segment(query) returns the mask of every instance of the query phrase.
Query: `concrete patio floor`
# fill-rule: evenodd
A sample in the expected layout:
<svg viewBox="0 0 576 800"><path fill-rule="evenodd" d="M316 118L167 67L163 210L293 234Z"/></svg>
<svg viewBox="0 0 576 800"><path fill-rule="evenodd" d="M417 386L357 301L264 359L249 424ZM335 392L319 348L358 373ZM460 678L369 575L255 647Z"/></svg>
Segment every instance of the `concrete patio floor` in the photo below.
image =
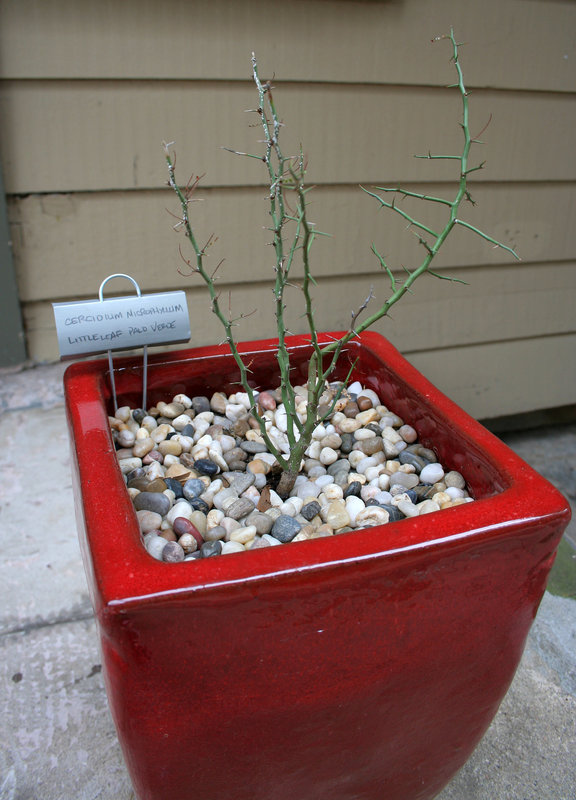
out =
<svg viewBox="0 0 576 800"><path fill-rule="evenodd" d="M0 370L0 540L0 655L2 734L0 741L0 800L129 800L134 796L107 706L102 679L97 634L88 597L77 540L61 382L64 366L59 364L23 370ZM437 800L576 800L576 783L576 522L572 522L566 536L561 563L554 568L559 582L551 585L567 597L546 593L516 677L490 729L468 763L439 796ZM502 436L508 444L560 488L574 506L576 498L576 425L566 425Z"/></svg>

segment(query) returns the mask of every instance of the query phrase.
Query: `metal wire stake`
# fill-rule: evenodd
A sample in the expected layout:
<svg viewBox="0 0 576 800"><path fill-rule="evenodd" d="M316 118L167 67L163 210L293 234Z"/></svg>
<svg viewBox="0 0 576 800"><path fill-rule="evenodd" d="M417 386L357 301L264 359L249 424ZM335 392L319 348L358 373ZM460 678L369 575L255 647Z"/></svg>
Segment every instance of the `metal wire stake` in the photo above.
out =
<svg viewBox="0 0 576 800"><path fill-rule="evenodd" d="M107 282L115 278L124 278L130 281L134 285L138 297L141 297L141 291L139 285L135 279L128 274L120 273L116 273L109 276L102 281L99 290L99 300L103 303L103 289ZM143 345L143 387L142 408L146 410L147 388L147 381L148 359L147 345ZM114 403L114 411L116 411L118 404L116 390L112 354L112 350L107 351L110 375L110 380Z"/></svg>

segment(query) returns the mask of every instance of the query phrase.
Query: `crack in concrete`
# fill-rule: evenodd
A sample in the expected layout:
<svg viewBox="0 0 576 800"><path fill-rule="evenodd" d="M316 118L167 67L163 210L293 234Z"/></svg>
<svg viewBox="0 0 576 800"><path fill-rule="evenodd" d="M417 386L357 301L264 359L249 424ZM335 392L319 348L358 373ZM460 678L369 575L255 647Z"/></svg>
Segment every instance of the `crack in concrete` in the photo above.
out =
<svg viewBox="0 0 576 800"><path fill-rule="evenodd" d="M4 630L0 630L0 637L8 636L18 634L27 634L42 629L84 621L88 621L94 619L94 615L91 610L68 616L60 616L50 620L41 620L25 623L19 626L15 626Z"/></svg>

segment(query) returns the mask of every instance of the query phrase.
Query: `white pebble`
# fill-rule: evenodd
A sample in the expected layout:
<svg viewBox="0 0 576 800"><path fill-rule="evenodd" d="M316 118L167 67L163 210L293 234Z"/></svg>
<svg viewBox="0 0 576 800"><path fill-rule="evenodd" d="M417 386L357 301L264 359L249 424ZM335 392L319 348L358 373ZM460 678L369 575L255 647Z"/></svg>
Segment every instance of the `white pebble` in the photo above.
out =
<svg viewBox="0 0 576 800"><path fill-rule="evenodd" d="M171 508L166 516L166 520L172 525L177 517L184 517L190 521L193 510L192 506L186 500L180 499Z"/></svg>
<svg viewBox="0 0 576 800"><path fill-rule="evenodd" d="M251 406L250 399L246 392L237 392L235 402L243 406L245 410L249 410Z"/></svg>
<svg viewBox="0 0 576 800"><path fill-rule="evenodd" d="M251 500L256 506L260 499L260 493L254 484L243 492L241 496Z"/></svg>
<svg viewBox="0 0 576 800"><path fill-rule="evenodd" d="M118 408L115 413L115 417L123 422L127 422L131 415L131 410L129 406L124 406Z"/></svg>
<svg viewBox="0 0 576 800"><path fill-rule="evenodd" d="M153 431L158 427L158 423L154 417L148 415L144 417L141 423L141 427L145 429L149 432Z"/></svg>
<svg viewBox="0 0 576 800"><path fill-rule="evenodd" d="M313 440L320 440L328 434L324 425L320 424L313 430L312 437Z"/></svg>
<svg viewBox="0 0 576 800"><path fill-rule="evenodd" d="M244 545L250 542L255 538L257 531L256 526L250 525L251 526L240 527L236 529L230 533L229 541L235 541L239 542Z"/></svg>
<svg viewBox="0 0 576 800"><path fill-rule="evenodd" d="M162 553L167 542L164 538L153 533L151 533L144 537L144 544L147 551L151 556L158 560L162 561Z"/></svg>
<svg viewBox="0 0 576 800"><path fill-rule="evenodd" d="M361 497L364 502L367 502L372 499L378 494L380 490L377 486L366 485L361 488Z"/></svg>
<svg viewBox="0 0 576 800"><path fill-rule="evenodd" d="M364 456L355 466L356 471L361 474L365 474L367 469L370 467L377 466L377 460L372 456Z"/></svg>
<svg viewBox="0 0 576 800"><path fill-rule="evenodd" d="M352 526L356 524L356 519L358 514L366 508L365 504L361 498L356 496L350 496L345 500L346 509L350 518Z"/></svg>
<svg viewBox="0 0 576 800"><path fill-rule="evenodd" d="M236 447L236 443L235 438L229 435L225 434L220 437L220 442L222 453L225 453Z"/></svg>
<svg viewBox="0 0 576 800"><path fill-rule="evenodd" d="M137 519L140 529L143 534L159 529L163 517L158 513L145 510L140 510L136 512Z"/></svg>
<svg viewBox="0 0 576 800"><path fill-rule="evenodd" d="M390 479L390 486L400 485L405 489L411 489L416 487L420 481L418 476L413 473L409 473L401 471L397 471Z"/></svg>
<svg viewBox="0 0 576 800"><path fill-rule="evenodd" d="M379 406L380 404L380 400L376 392L368 388L364 388L358 393L358 397L366 397L372 401L374 407Z"/></svg>
<svg viewBox="0 0 576 800"><path fill-rule="evenodd" d="M342 487L334 483L331 483L324 486L323 492L325 496L329 501L338 500L343 499L343 491Z"/></svg>
<svg viewBox="0 0 576 800"><path fill-rule="evenodd" d="M269 534L264 534L261 538L265 540L271 545L279 545L282 543L277 539Z"/></svg>
<svg viewBox="0 0 576 800"><path fill-rule="evenodd" d="M226 532L226 541L229 541L232 533L236 530L241 527L241 523L237 520L230 517L225 516L220 523Z"/></svg>
<svg viewBox="0 0 576 800"><path fill-rule="evenodd" d="M322 447L319 440L314 440L307 449L305 453L307 457L312 459L319 460L322 451Z"/></svg>
<svg viewBox="0 0 576 800"><path fill-rule="evenodd" d="M304 500L310 497L317 497L320 492L320 487L315 482L307 481L299 485L296 489L295 496L300 498Z"/></svg>
<svg viewBox="0 0 576 800"><path fill-rule="evenodd" d="M185 426L191 423L191 418L186 414L182 414L172 420L172 425L177 431L181 431Z"/></svg>
<svg viewBox="0 0 576 800"><path fill-rule="evenodd" d="M413 517L418 516L420 512L417 506L413 504L410 500L403 499L395 504L400 511L407 517Z"/></svg>
<svg viewBox="0 0 576 800"><path fill-rule="evenodd" d="M339 456L337 452L333 449L329 447L323 447L320 453L319 460L323 465L327 466L337 461Z"/></svg>
<svg viewBox="0 0 576 800"><path fill-rule="evenodd" d="M181 393L173 397L173 402L178 403L183 406L187 409L191 408L192 404L192 400L186 395Z"/></svg>
<svg viewBox="0 0 576 800"><path fill-rule="evenodd" d="M389 475L385 473L381 473L378 478L378 485L380 489L385 491L389 489L390 485L390 481L391 479Z"/></svg>
<svg viewBox="0 0 576 800"><path fill-rule="evenodd" d="M420 473L420 482L428 484L434 484L442 480L445 474L441 465L437 463L433 463L425 466Z"/></svg>
<svg viewBox="0 0 576 800"><path fill-rule="evenodd" d="M122 474L126 474L131 471L142 466L142 459L133 457L129 457L127 458L119 459L118 462Z"/></svg>
<svg viewBox="0 0 576 800"><path fill-rule="evenodd" d="M416 507L420 515L421 515L441 510L439 504L432 500L426 500L416 505Z"/></svg>
<svg viewBox="0 0 576 800"><path fill-rule="evenodd" d="M371 482L377 480L384 467L383 465L376 465L374 466L370 466L365 469L364 474L367 482Z"/></svg>
<svg viewBox="0 0 576 800"><path fill-rule="evenodd" d="M272 489L269 494L269 501L272 507L280 508L282 506L283 502L282 498Z"/></svg>
<svg viewBox="0 0 576 800"><path fill-rule="evenodd" d="M222 555L241 552L245 552L245 548L244 545L237 541L229 541L223 543L221 553Z"/></svg>
<svg viewBox="0 0 576 800"><path fill-rule="evenodd" d="M213 508L208 513L206 516L207 520L207 529L211 529L220 525L224 515L223 511L219 509Z"/></svg>
<svg viewBox="0 0 576 800"><path fill-rule="evenodd" d="M357 514L356 519L356 525L359 527L370 527L385 524L389 521L389 513L384 509L377 506L368 506Z"/></svg>
<svg viewBox="0 0 576 800"><path fill-rule="evenodd" d="M357 467L358 463L362 461L363 459L367 458L366 454L359 450L352 450L347 457L352 469L358 472Z"/></svg>
<svg viewBox="0 0 576 800"><path fill-rule="evenodd" d="M374 500L381 504L390 504L392 499L392 495L386 491L380 491L378 494L374 495Z"/></svg>
<svg viewBox="0 0 576 800"><path fill-rule="evenodd" d="M135 435L130 429L124 429L119 431L117 439L119 443L123 447L133 447L135 440Z"/></svg>

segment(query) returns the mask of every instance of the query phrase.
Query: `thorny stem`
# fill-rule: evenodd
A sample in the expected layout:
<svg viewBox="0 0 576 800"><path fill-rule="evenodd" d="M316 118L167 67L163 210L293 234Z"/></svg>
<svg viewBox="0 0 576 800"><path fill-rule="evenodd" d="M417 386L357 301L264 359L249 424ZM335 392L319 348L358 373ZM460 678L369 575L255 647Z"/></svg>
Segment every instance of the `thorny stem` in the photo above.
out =
<svg viewBox="0 0 576 800"><path fill-rule="evenodd" d="M256 399L252 388L248 380L248 369L239 352L234 338L232 328L234 323L222 311L219 300L219 295L216 289L214 275L207 272L204 265L205 249L199 246L190 221L188 210L192 192L196 188L197 180L192 184L191 191L183 192L176 181L174 161L170 151L170 145L165 143L164 148L169 176L168 183L177 196L180 203L182 215L180 220L184 228L186 236L190 242L195 254L195 264L189 261L186 262L193 271L198 273L208 287L212 310L216 315L224 328L226 334L225 339L240 371L240 381L249 398L252 412L259 422L261 433L270 452L274 454L280 465L284 469L288 468L288 464L275 444L268 435L263 417L258 413Z"/></svg>
<svg viewBox="0 0 576 800"><path fill-rule="evenodd" d="M450 34L437 39L448 39L452 46L452 59L457 75L456 87L462 100L461 126L464 139L461 155L425 155L417 158L459 160L459 182L454 200L412 192L401 188L376 187L376 192L361 188L385 207L400 215L419 231L418 238L425 250L424 260L413 270L405 269L407 277L400 283L373 244L371 249L390 280L391 294L378 310L359 323L359 317L373 297L372 289L358 310L352 313L350 328L343 336L324 345L319 345L311 286L315 285L310 266L310 252L315 236L320 235L308 218L304 179L306 170L304 155L285 157L280 146L281 122L274 102L271 83L260 80L256 58L252 53L252 72L259 99L258 112L264 136L264 156L233 152L263 161L267 168L269 187L269 211L275 256L274 298L278 340L277 358L280 370L282 399L287 415L287 435L290 452L286 456L268 434L270 422L259 410L254 392L248 380L249 369L244 363L234 340L232 329L235 322L222 312L215 284L215 271L210 275L203 266L207 246L199 247L189 217L189 203L198 179L183 191L177 184L169 145L164 145L170 185L178 197L182 213L180 221L195 253L195 262L186 261L189 267L200 275L208 287L212 309L224 327L227 342L240 371L240 382L249 397L252 414L258 422L261 434L269 450L276 458L283 471L278 490L284 497L290 493L316 426L330 415L351 377L354 365L322 414L318 411L329 379L334 372L343 349L347 343L386 315L424 273L446 280L464 282L430 270L433 260L456 225L466 228L517 258L516 252L459 217L459 209L464 199L473 202L468 189L468 176L485 165L469 166L470 146L477 141L470 136L468 97L459 60L459 46L451 29ZM289 276L297 251L301 254L304 276L301 286L313 353L309 361L307 402L303 422L298 416L296 394L290 380L290 355L286 344L285 291L290 284ZM388 201L375 192L392 193L445 206L449 217L439 233L413 217L397 205L394 199ZM294 226L291 244L285 247L284 232L289 222ZM290 191L294 194L296 210L289 213L285 194Z"/></svg>
<svg viewBox="0 0 576 800"><path fill-rule="evenodd" d="M387 314L391 308L407 293L418 278L427 272L438 278L459 282L459 280L430 271L431 263L456 225L468 228L496 246L507 251L519 260L519 257L513 249L501 243L477 228L460 219L458 215L462 201L470 197L468 189L468 177L470 173L483 167L483 163L478 166L470 168L468 164L471 146L473 142L469 127L469 102L459 58L459 47L452 29L449 35L437 39L449 39L452 45L452 58L457 74L457 82L455 86L460 93L462 104L462 119L461 124L464 140L462 151L459 156L437 156L429 154L424 158L460 160L460 172L458 188L453 200L420 194L399 188L393 189L377 187L380 192L397 192L401 195L444 205L449 208L448 220L439 235L395 205L394 200L387 202L377 194L362 187L365 192L378 200L381 206L396 212L413 226L432 236L434 240L432 245L420 237L420 241L426 251L425 258L417 268L410 272L400 287L382 258L373 245L373 251L386 271L391 281L392 293L388 299L375 313L368 317L353 331L348 332L341 340L326 345L323 349L324 354L330 353L339 354L342 344L346 344L353 336L366 330Z"/></svg>

